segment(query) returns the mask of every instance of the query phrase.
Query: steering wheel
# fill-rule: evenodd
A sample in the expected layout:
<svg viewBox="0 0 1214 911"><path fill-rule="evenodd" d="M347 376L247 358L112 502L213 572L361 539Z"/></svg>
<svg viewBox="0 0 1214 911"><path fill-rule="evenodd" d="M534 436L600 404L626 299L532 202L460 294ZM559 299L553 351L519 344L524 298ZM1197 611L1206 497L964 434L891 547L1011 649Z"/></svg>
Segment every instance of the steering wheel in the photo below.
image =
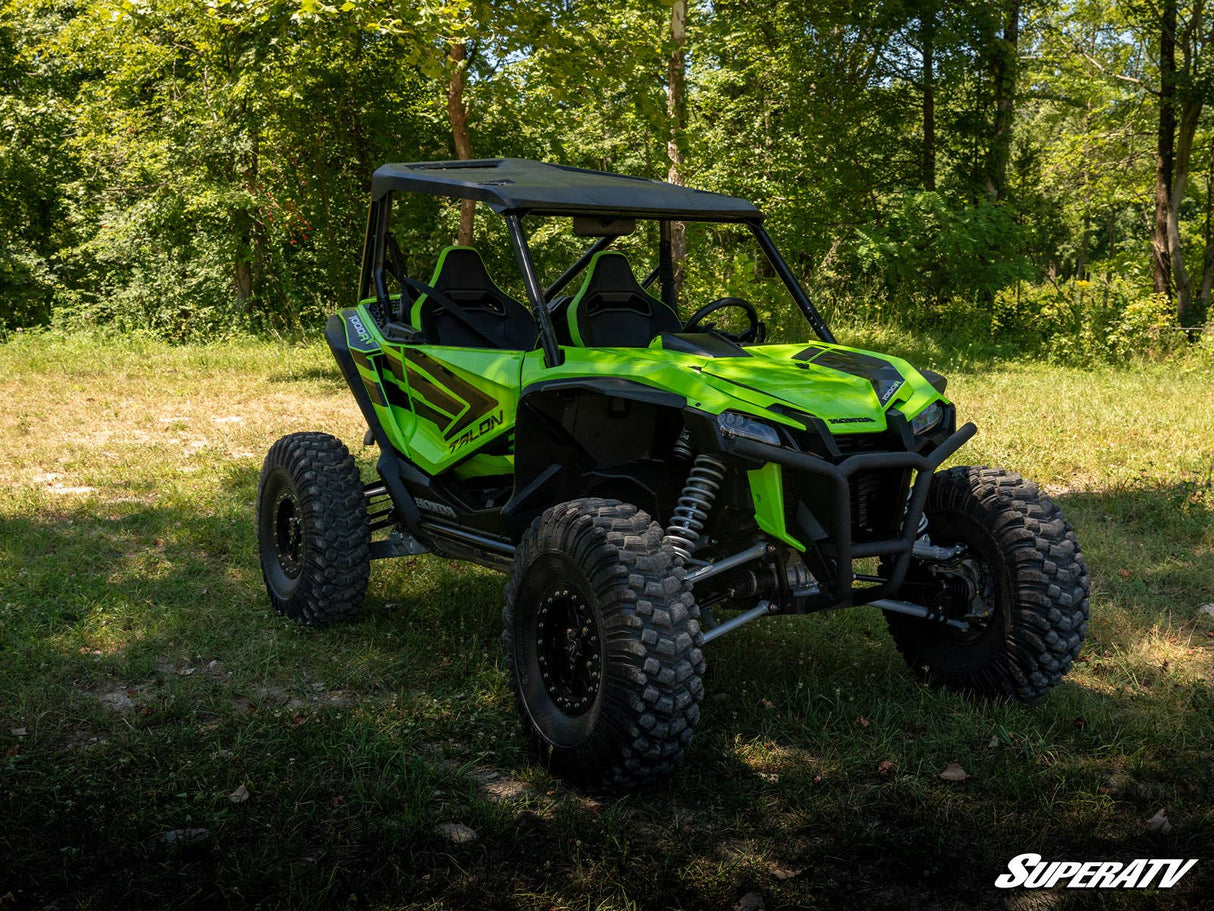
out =
<svg viewBox="0 0 1214 911"><path fill-rule="evenodd" d="M759 320L756 308L747 300L739 297L725 296L714 300L700 308L689 318L684 327L684 332L705 331L715 331L739 343L761 343L765 338L765 324ZM743 310L747 317L750 326L739 334L728 333L717 329L710 323L702 330L699 324L709 315L719 310L732 307Z"/></svg>

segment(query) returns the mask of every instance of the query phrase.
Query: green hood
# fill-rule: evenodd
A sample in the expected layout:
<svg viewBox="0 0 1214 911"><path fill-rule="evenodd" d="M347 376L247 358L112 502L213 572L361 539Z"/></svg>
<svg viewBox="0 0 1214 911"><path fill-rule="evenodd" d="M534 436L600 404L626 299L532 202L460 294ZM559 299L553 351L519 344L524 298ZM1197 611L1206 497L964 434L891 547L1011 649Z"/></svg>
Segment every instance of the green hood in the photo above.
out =
<svg viewBox="0 0 1214 911"><path fill-rule="evenodd" d="M712 357L662 349L660 339L647 349L565 348L565 364L548 370L529 355L524 365L523 386L538 380L580 376L625 378L684 396L690 405L713 414L738 409L777 423L797 423L772 407L811 414L828 422L834 434L865 433L886 429L885 411L894 406L910 418L941 396L919 372L903 360L872 352L826 344L753 346L746 349L748 357Z"/></svg>

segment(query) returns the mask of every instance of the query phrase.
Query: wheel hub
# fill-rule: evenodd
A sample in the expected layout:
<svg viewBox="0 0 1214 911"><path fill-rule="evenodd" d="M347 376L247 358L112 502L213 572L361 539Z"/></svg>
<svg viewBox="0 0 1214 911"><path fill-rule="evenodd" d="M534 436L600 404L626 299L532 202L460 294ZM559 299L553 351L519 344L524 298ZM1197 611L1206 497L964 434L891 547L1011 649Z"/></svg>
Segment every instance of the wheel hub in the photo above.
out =
<svg viewBox="0 0 1214 911"><path fill-rule="evenodd" d="M994 597L994 581L989 567L984 560L969 558L961 560L959 580L963 582L967 591L965 618L982 620L989 617L993 611Z"/></svg>
<svg viewBox="0 0 1214 911"><path fill-rule="evenodd" d="M274 546L277 559L284 573L291 579L298 576L302 568L303 535L299 504L293 492L289 490L282 491L276 501L274 508Z"/></svg>
<svg viewBox="0 0 1214 911"><path fill-rule="evenodd" d="M970 605L974 597L974 589L967 578L960 575L950 575L939 578L939 588L933 600L933 607L943 615L950 618L960 619L968 614Z"/></svg>
<svg viewBox="0 0 1214 911"><path fill-rule="evenodd" d="M926 602L939 616L964 621L968 628L963 630L949 630L951 641L958 644L972 643L982 640L994 622L998 598L995 576L988 562L980 556L969 556L943 565L928 566L931 582L927 584L931 591Z"/></svg>
<svg viewBox="0 0 1214 911"><path fill-rule="evenodd" d="M580 592L568 585L558 585L549 590L539 603L536 626L536 645L540 673L546 692L556 706L566 715L577 716L589 711L598 692L602 673L599 634L593 612Z"/></svg>

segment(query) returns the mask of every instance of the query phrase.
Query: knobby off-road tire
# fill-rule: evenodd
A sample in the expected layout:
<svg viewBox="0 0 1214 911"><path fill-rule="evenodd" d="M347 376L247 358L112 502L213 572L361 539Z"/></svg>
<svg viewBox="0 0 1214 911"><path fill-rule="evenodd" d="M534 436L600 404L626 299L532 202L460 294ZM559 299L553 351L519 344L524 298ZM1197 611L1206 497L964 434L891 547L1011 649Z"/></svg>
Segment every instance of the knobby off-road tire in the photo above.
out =
<svg viewBox="0 0 1214 911"><path fill-rule="evenodd" d="M521 540L506 588L503 640L517 706L529 741L552 772L591 790L634 789L668 776L685 752L700 714L705 663L697 608L678 556L662 542L663 529L638 508L618 501L586 498L555 505L534 521Z"/></svg>
<svg viewBox="0 0 1214 911"><path fill-rule="evenodd" d="M261 469L257 499L259 555L263 577L273 608L290 618L313 626L353 619L359 609L367 586L370 563L370 538L363 487L358 470L346 447L334 436L311 432L285 435L272 446Z"/></svg>
<svg viewBox="0 0 1214 911"><path fill-rule="evenodd" d="M990 616L984 621L971 620L971 631L960 631L935 622L887 612L885 617L896 644L908 665L931 682L996 700L1032 700L1060 682L1081 650L1089 616L1089 575L1074 533L1057 506L1034 483L1006 470L981 467L957 467L934 475L925 507L931 541L938 545L965 544L969 555L983 570ZM913 563L908 578L931 579L923 565Z"/></svg>

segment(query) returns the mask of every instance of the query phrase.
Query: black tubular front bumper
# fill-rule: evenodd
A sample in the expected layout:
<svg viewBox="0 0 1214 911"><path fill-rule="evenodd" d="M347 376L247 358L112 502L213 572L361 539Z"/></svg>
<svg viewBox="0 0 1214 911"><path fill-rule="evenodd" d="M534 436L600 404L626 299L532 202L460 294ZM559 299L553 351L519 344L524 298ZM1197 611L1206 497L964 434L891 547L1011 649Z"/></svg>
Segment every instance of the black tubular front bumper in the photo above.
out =
<svg viewBox="0 0 1214 911"><path fill-rule="evenodd" d="M912 452L884 452L855 454L835 464L816 456L740 437L720 441L722 452L766 463L773 462L797 471L826 477L833 485L835 576L834 580L820 580L827 600L821 607L861 604L889 597L899 589L906 576L932 476L944 461L976 434L977 427L969 422L948 437L927 456ZM852 523L849 478L863 469L914 469L917 473L910 491L899 537L856 544L852 542ZM879 584L862 588L853 587L852 560L867 557L893 557L887 580Z"/></svg>

